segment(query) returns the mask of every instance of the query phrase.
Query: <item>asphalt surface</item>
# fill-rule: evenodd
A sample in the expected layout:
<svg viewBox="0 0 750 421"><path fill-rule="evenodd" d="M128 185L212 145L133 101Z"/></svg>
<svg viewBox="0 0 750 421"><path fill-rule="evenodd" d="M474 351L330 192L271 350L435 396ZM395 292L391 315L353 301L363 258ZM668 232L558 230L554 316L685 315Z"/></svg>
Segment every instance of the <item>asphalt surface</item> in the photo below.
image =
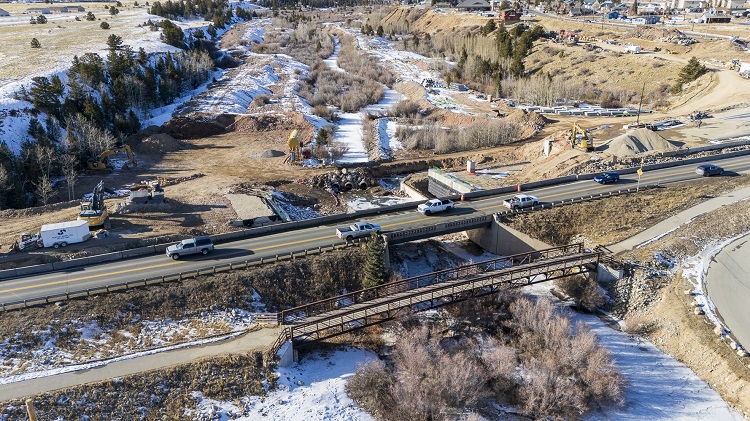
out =
<svg viewBox="0 0 750 421"><path fill-rule="evenodd" d="M750 235L746 235L734 241L728 245L713 258L709 266L706 277L706 291L727 327L738 342L746 347L750 347L750 295Z"/></svg>

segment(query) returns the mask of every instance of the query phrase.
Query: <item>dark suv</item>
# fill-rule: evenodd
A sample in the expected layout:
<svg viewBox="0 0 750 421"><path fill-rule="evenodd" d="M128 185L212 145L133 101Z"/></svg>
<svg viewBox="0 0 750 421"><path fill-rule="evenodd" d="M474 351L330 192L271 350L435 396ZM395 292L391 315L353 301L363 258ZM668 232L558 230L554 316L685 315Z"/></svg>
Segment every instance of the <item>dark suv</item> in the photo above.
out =
<svg viewBox="0 0 750 421"><path fill-rule="evenodd" d="M710 164L702 164L696 168L696 173L705 177L715 175L722 175L724 171L723 168L716 165Z"/></svg>
<svg viewBox="0 0 750 421"><path fill-rule="evenodd" d="M184 255L195 254L200 253L204 255L208 254L211 250L215 249L209 236L200 236L194 238L182 240L182 241L167 248L165 253L174 260L180 259L179 258Z"/></svg>
<svg viewBox="0 0 750 421"><path fill-rule="evenodd" d="M620 177L618 172L604 172L594 177L594 181L601 184L614 183L618 182Z"/></svg>

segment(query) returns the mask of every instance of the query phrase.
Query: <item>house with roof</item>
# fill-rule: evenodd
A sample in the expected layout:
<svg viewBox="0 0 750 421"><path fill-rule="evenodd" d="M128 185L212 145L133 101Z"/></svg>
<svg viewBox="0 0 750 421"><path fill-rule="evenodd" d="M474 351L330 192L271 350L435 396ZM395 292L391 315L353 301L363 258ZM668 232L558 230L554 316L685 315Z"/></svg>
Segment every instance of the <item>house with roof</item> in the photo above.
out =
<svg viewBox="0 0 750 421"><path fill-rule="evenodd" d="M0 9L0 17L9 16L11 15L6 11L2 9Z"/></svg>
<svg viewBox="0 0 750 421"><path fill-rule="evenodd" d="M484 0L466 0L456 5L457 9L468 11L489 11L491 8L490 4Z"/></svg>
<svg viewBox="0 0 750 421"><path fill-rule="evenodd" d="M48 8L29 8L23 13L32 14L51 14L50 9Z"/></svg>
<svg viewBox="0 0 750 421"><path fill-rule="evenodd" d="M512 9L504 9L497 12L497 16L495 19L495 23L512 23L519 22L523 13L524 12Z"/></svg>

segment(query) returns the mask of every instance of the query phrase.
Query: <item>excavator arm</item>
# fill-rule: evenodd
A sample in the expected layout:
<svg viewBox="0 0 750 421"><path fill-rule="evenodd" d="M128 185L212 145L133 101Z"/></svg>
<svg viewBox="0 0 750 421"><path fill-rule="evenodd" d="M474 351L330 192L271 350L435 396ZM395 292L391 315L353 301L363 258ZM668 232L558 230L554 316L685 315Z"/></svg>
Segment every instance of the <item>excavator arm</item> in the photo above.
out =
<svg viewBox="0 0 750 421"><path fill-rule="evenodd" d="M86 168L89 170L110 170L111 172L111 167L109 165L109 156L113 155L116 151L109 149L101 153L98 158L90 160L86 162Z"/></svg>
<svg viewBox="0 0 750 421"><path fill-rule="evenodd" d="M86 165L86 169L95 171L102 170L109 170L111 173L113 169L109 163L109 157L114 154L122 151L126 152L129 160L124 167L130 168L131 167L137 167L137 162L133 153L129 145L122 145L124 146L119 146L112 149L108 149L101 153L98 158L87 161Z"/></svg>

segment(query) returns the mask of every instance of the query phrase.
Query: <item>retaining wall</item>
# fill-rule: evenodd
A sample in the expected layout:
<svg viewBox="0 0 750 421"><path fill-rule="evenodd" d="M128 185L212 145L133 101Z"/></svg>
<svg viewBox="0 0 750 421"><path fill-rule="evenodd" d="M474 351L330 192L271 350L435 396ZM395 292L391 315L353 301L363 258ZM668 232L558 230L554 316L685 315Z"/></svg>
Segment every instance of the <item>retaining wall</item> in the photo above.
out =
<svg viewBox="0 0 750 421"><path fill-rule="evenodd" d="M524 253L554 247L550 245L535 239L500 222L500 216L495 214L488 228L473 229L467 231L468 238L487 251L502 256Z"/></svg>

